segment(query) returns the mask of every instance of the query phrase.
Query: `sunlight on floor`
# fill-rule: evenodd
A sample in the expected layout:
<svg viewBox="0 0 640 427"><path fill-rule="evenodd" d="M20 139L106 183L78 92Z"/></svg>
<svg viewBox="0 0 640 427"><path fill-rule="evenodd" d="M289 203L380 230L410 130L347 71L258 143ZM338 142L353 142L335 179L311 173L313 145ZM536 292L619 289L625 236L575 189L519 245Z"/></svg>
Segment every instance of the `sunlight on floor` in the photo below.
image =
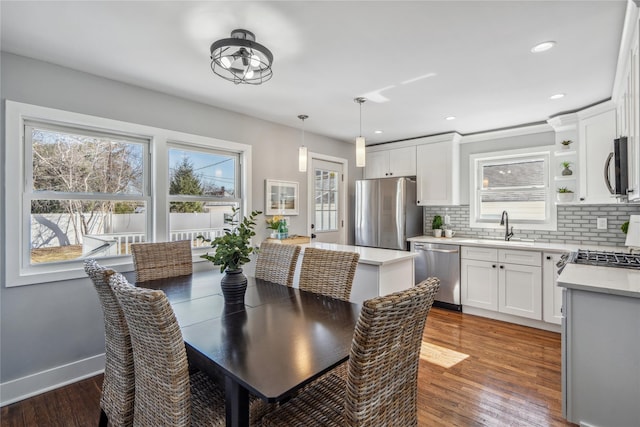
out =
<svg viewBox="0 0 640 427"><path fill-rule="evenodd" d="M462 353L443 347L422 341L420 358L426 361L440 366L445 368L449 368L469 357L469 355Z"/></svg>

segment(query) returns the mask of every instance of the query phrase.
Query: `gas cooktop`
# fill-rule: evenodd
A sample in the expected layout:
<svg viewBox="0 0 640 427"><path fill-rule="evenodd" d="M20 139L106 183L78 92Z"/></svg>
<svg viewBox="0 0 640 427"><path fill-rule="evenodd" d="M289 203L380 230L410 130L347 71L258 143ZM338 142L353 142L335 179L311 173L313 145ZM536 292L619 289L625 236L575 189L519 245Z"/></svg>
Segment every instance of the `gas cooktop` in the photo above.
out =
<svg viewBox="0 0 640 427"><path fill-rule="evenodd" d="M580 250L569 254L565 262L588 265L612 267L618 267L636 269L640 269L640 254L634 254L619 252Z"/></svg>

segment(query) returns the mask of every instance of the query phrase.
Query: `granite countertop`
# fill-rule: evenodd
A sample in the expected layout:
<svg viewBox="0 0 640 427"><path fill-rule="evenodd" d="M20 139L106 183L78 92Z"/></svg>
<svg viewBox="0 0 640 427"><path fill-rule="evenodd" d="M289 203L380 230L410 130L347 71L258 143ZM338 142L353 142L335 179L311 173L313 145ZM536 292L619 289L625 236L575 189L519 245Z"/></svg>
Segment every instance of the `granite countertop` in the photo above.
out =
<svg viewBox="0 0 640 427"><path fill-rule="evenodd" d="M613 246L575 245L543 242L528 240L521 240L513 239L509 241L489 239L482 239L461 237L445 238L439 238L424 235L426 236L418 236L407 239L409 241L445 244L453 244L463 246L474 246L498 248L503 249L507 248L512 249L527 249L554 252L567 252L576 251L579 249L584 249L619 252L628 252L627 247Z"/></svg>
<svg viewBox="0 0 640 427"><path fill-rule="evenodd" d="M636 298L640 298L640 270L624 268L607 267L575 264L567 264L558 278L558 286L573 289L631 297Z"/></svg>
<svg viewBox="0 0 640 427"><path fill-rule="evenodd" d="M307 247L311 247L329 250L351 252L356 252L360 254L359 263L363 264L378 265L393 264L391 263L399 262L414 258L417 254L413 252L396 250L356 246L317 242L312 242L312 243L300 245L303 251Z"/></svg>

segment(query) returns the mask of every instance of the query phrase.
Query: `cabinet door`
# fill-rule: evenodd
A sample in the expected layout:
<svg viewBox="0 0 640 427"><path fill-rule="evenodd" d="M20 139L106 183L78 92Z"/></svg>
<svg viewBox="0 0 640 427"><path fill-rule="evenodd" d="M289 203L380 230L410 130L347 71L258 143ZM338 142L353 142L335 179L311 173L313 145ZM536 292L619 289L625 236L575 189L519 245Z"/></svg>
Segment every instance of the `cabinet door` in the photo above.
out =
<svg viewBox="0 0 640 427"><path fill-rule="evenodd" d="M494 311L498 311L498 271L496 262L492 262L463 259L461 261L461 275L462 305L472 306Z"/></svg>
<svg viewBox="0 0 640 427"><path fill-rule="evenodd" d="M389 156L388 151L375 151L371 152L367 151L366 156L365 177L366 179L383 178L388 175L389 165Z"/></svg>
<svg viewBox="0 0 640 427"><path fill-rule="evenodd" d="M606 186L603 174L604 165L608 155L613 149L613 142L616 137L616 111L613 109L582 120L580 124L580 145L579 149L580 155L580 198L587 203L614 203L613 197Z"/></svg>
<svg viewBox="0 0 640 427"><path fill-rule="evenodd" d="M542 276L540 267L524 265L506 264L500 264L499 271L499 312L506 313L538 320L542 319Z"/></svg>
<svg viewBox="0 0 640 427"><path fill-rule="evenodd" d="M550 323L561 324L562 314L562 288L556 285L558 276L556 264L560 260L561 254L551 253L544 253L543 270L543 321Z"/></svg>
<svg viewBox="0 0 640 427"><path fill-rule="evenodd" d="M453 151L452 142L448 141L418 145L416 153L417 161L416 173L417 179L417 201L418 205L451 205L459 203L459 190L457 181L455 181L459 175L459 160L457 156L453 156Z"/></svg>
<svg viewBox="0 0 640 427"><path fill-rule="evenodd" d="M389 150L389 170L390 176L416 176L416 147L412 146Z"/></svg>

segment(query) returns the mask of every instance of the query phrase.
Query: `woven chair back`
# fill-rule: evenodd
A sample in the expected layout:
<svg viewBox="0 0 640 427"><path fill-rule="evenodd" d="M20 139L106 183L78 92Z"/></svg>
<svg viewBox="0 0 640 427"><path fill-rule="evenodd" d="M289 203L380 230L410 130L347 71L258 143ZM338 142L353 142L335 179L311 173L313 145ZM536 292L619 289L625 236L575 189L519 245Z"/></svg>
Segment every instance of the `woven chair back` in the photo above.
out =
<svg viewBox="0 0 640 427"><path fill-rule="evenodd" d="M161 291L134 287L129 284L125 277L119 274L115 274L110 277L110 284L123 310L130 331L135 367L135 400L134 425L143 426L191 426L191 403L190 384L187 357L182 335L173 311L165 294Z"/></svg>
<svg viewBox="0 0 640 427"><path fill-rule="evenodd" d="M255 277L264 280L288 286L293 286L294 275L297 261L300 253L300 246L275 243L263 242L260 246L258 253L256 264Z"/></svg>
<svg viewBox="0 0 640 427"><path fill-rule="evenodd" d="M354 277L359 258L359 254L354 252L335 251L315 248L306 248L303 255L299 283L300 289L322 294L344 300L349 300Z"/></svg>
<svg viewBox="0 0 640 427"><path fill-rule="evenodd" d="M344 416L347 425L352 426L382 425L392 426L417 426L417 379L421 342L427 316L439 287L439 278L430 278L405 291L371 299L364 302L355 330L348 366L347 387Z"/></svg>
<svg viewBox="0 0 640 427"><path fill-rule="evenodd" d="M152 243L142 243L132 244L131 248L136 276L136 281L141 282L158 279L192 274L193 268L191 246L191 242L186 239L181 241Z"/></svg>
<svg viewBox="0 0 640 427"><path fill-rule="evenodd" d="M135 386L135 377L132 347L128 326L118 300L109 285L109 277L115 272L100 266L95 260L89 259L84 262L85 271L92 281L97 292L101 304L104 317L105 341L105 368L100 405L112 426L129 426L133 425Z"/></svg>

